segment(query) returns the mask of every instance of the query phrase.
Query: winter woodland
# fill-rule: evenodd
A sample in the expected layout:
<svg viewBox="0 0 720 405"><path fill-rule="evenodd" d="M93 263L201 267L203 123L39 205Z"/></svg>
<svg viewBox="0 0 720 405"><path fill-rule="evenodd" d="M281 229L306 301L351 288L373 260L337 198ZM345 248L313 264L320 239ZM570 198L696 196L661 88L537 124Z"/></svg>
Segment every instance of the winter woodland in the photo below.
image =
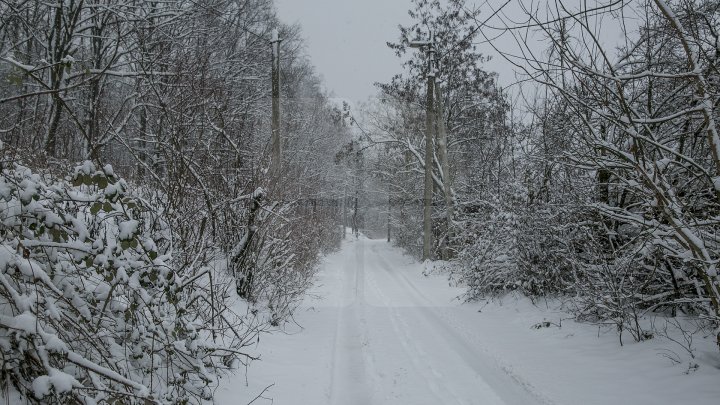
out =
<svg viewBox="0 0 720 405"><path fill-rule="evenodd" d="M717 365L720 341L720 0L599 0L585 3L516 1L482 3L468 0L410 0L410 19L386 45L397 55L397 74L375 85L378 97L356 106L331 98L306 51L301 27L280 22L273 0L151 1L129 0L0 0L0 385L3 397L37 404L210 404L222 377L251 378L260 337L294 321L295 311L312 290L322 259L361 235L387 240L462 290L462 302L493 301L514 293L535 302L551 299L580 323L611 327L619 345L670 337L668 325L682 332L682 347L694 358L693 340L711 342ZM497 73L486 69L488 45L515 75L513 86L500 86ZM498 34L516 44L511 50L498 44ZM622 40L606 37L610 25ZM504 7L514 7L517 17L509 18Z"/></svg>

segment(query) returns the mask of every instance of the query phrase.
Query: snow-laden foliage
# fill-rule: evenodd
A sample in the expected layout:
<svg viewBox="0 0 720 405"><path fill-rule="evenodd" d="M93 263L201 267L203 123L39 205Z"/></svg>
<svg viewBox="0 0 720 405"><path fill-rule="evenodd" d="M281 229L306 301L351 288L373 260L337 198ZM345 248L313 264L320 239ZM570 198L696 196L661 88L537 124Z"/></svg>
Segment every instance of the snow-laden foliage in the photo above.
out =
<svg viewBox="0 0 720 405"><path fill-rule="evenodd" d="M262 194L256 192L253 196L254 200L248 214L250 218L248 227L242 231L240 239L229 256L229 267L236 280L238 295L269 308L271 325L277 325L289 317L311 284L319 254L334 245L339 235L330 232L338 227L331 226L325 227L313 226L298 212L301 208L298 203L292 204L272 204L264 210L260 204ZM287 221L293 217L296 221Z"/></svg>
<svg viewBox="0 0 720 405"><path fill-rule="evenodd" d="M126 182L114 175L112 167L97 168L87 161L65 179L44 176L18 164L5 163L0 180L0 349L2 355L2 381L20 392L31 401L65 403L193 403L210 398L219 370L229 366L242 354L239 350L250 336L239 318L213 301L223 299L223 290L212 286L213 271L200 260L195 265L179 267L173 257L173 232L148 203L129 192Z"/></svg>
<svg viewBox="0 0 720 405"><path fill-rule="evenodd" d="M458 218L459 228L463 230L457 236L465 241L454 240L454 244L462 244L466 247L460 251L453 261L453 271L459 275L462 282L468 286L471 297L480 294L490 294L501 291L506 291L517 287L516 269L517 245L516 241L517 235L516 218L515 214L504 209L499 201L493 202L477 202L471 211Z"/></svg>
<svg viewBox="0 0 720 405"><path fill-rule="evenodd" d="M681 2L657 0L621 3L619 16L610 4L599 4L593 13L580 7L577 14L561 5L548 8L548 19L527 11L528 27L494 14L494 27L508 26L507 35L516 35L518 51L496 49L509 63L516 64L541 91L524 94L522 108L511 105L490 74L481 74L483 58L471 44L485 22L464 0L446 2L417 0L411 13L415 25L401 28L400 42L389 45L398 55L407 56L406 71L381 87L391 112L375 113L377 141L395 148L393 157L377 164L403 202L422 196L421 176L429 163L421 159L424 109L428 51L408 55L410 41L424 40L428 26L433 29L438 62L432 73L447 91L441 100L445 110L437 109L449 134L450 179L442 171L439 124L433 147L437 154L432 163L434 257L450 260L449 268L467 285L469 300L516 289L531 297L561 295L581 320L617 326L619 332L629 331L637 341L652 336L640 326L644 315L674 316L680 313L697 318L712 329L720 325L719 231L720 193L720 126L717 23L720 19L720 4L716 1ZM401 206L393 218L395 242L412 253L418 252L419 206ZM587 18L596 12L623 26L626 42L612 51L598 35L599 23ZM548 51L541 54L522 35L546 39ZM450 224L445 209L454 203L455 215ZM513 112L526 113L522 119L514 119ZM628 15L638 16L631 25ZM450 181L451 193L444 187Z"/></svg>
<svg viewBox="0 0 720 405"><path fill-rule="evenodd" d="M6 382L32 400L50 403L83 402L194 402L210 398L218 368L233 367L235 357L247 364L241 348L256 337L257 330L286 321L310 285L319 256L337 247L341 233L339 200L342 180L333 158L349 136L338 109L333 106L305 53L299 27L280 23L272 0L226 0L207 2L174 0L159 2L0 2L0 95L0 137L8 146L7 154L20 155L29 170L6 165L6 177L21 185L18 177L33 169L39 204L60 223L39 227L44 218L27 218L28 223L8 223L7 250L22 258L26 248L33 266L47 273L52 286L21 278L19 269L7 280L21 298L36 290L41 302L22 308L7 289L7 317L34 315L45 333L54 334L87 364L68 363L70 356L63 351L42 354L43 341L30 332L10 334L19 342L30 342L32 350L12 352L35 360L8 362ZM277 35L281 40L281 137L285 154L271 163L282 170L269 172L268 144L272 99L269 77L273 65L268 42ZM18 217L13 209L24 209L17 189L9 186L7 218ZM84 160L92 160L69 179L50 176ZM67 392L54 369L74 377L78 386ZM52 304L63 314L58 320L45 307ZM69 218L85 227L76 229L65 223ZM241 317L230 312L229 306L248 313ZM109 163L120 176L104 170ZM119 176L133 186L131 194Z"/></svg>
<svg viewBox="0 0 720 405"><path fill-rule="evenodd" d="M77 160L91 159L99 167L109 164L131 184L153 214L162 220L164 244L173 248L173 266L184 271L213 262L240 281L228 284L260 312L269 307L273 324L286 318L309 284L318 256L338 245L339 207L327 203L338 198L338 183L332 160L347 134L336 119L336 113L306 55L298 26L289 26L278 21L273 0L223 0L210 3L184 0L172 0L157 3L117 2L81 2L0 4L0 75L9 85L0 87L0 100L14 99L17 103L0 103L0 137L34 168L55 170ZM281 172L270 175L268 150L272 97L269 75L273 65L268 42L277 34L282 40L280 68L282 75L281 101L283 149ZM159 221L144 219L154 228ZM36 85L50 91L37 93Z"/></svg>

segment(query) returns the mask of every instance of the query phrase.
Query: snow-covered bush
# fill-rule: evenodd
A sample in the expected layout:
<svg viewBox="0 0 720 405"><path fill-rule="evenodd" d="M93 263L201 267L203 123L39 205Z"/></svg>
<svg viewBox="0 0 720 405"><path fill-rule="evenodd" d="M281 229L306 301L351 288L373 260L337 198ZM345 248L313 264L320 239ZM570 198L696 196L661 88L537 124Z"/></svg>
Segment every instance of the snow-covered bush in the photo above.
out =
<svg viewBox="0 0 720 405"><path fill-rule="evenodd" d="M7 389L17 390L32 403L195 403L211 398L218 371L243 355L240 350L252 334L222 303L225 293L212 282L214 272L201 261L181 267L175 264L171 230L164 219L144 200L134 197L125 181L117 177L109 165L99 170L89 161L77 167L71 177L60 179L36 173L18 164L5 162L0 179L0 351L2 360L1 380Z"/></svg>
<svg viewBox="0 0 720 405"><path fill-rule="evenodd" d="M311 285L317 262L321 254L337 246L338 236L331 232L337 228L332 217L325 217L319 213L303 213L304 209L299 202L278 203L266 200L264 189L259 189L247 197L249 206L240 217L246 225L239 234L239 239L228 256L228 267L236 280L237 294L253 303L262 305L270 311L270 323L276 325L288 318Z"/></svg>
<svg viewBox="0 0 720 405"><path fill-rule="evenodd" d="M461 231L457 236L454 243L462 247L457 256L451 263L453 271L462 283L468 287L467 299L476 299L487 294L493 294L515 289L518 287L516 258L517 254L516 215L496 202L475 203L470 212L461 216L459 221Z"/></svg>
<svg viewBox="0 0 720 405"><path fill-rule="evenodd" d="M524 210L518 223L517 256L518 275L522 292L531 297L567 293L572 291L572 285L575 281L574 274L577 269L575 257L576 253L582 250L578 245L584 242L587 223L583 221L583 213L565 207L559 208L546 205L538 207L530 207Z"/></svg>

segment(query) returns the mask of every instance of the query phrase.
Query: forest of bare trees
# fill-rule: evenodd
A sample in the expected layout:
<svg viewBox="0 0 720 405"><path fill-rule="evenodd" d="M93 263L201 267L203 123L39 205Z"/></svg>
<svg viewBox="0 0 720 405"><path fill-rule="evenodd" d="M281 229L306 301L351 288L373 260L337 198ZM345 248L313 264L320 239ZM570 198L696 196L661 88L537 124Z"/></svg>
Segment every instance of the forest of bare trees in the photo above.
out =
<svg viewBox="0 0 720 405"><path fill-rule="evenodd" d="M662 320L720 344L720 0L607 0L568 5L560 1L485 2L481 7L469 0L412 0L409 23L387 45L397 56L400 73L377 85L379 98L359 108L329 98L305 50L299 26L281 23L272 0L56 0L0 0L0 386L34 403L199 403L212 400L219 377L256 359L246 348L258 342L260 334L289 320L310 287L320 258L338 248L348 229L385 238L417 258L439 262L453 282L466 288L466 300L492 299L514 291L533 299L558 298L577 320L616 328L620 341L645 341L663 333ZM516 72L513 85L502 86L481 49L490 49ZM513 19L503 11L515 6Z"/></svg>
<svg viewBox="0 0 720 405"><path fill-rule="evenodd" d="M343 172L332 158L349 139L341 109L329 103L305 54L298 27L279 23L272 0L170 1L62 0L58 2L0 1L0 128L2 140L2 242L0 278L2 381L34 401L64 403L185 403L211 399L219 373L252 359L243 348L256 341L260 332L285 320L308 288L319 256L335 248L341 236L338 178ZM281 172L269 173L272 47L273 31L279 31L284 150L283 162L274 162ZM244 307L230 305L238 296L252 305Z"/></svg>
<svg viewBox="0 0 720 405"><path fill-rule="evenodd" d="M468 300L518 291L531 297L561 297L580 320L616 326L621 340L628 334L640 342L659 332L642 321L649 315L667 317L682 316L697 320L708 334L717 336L720 318L718 264L719 155L718 116L720 97L720 38L717 30L720 8L718 1L607 1L583 5L521 1L512 19L503 12L503 4L481 10L466 0L414 2L413 25L401 27L400 41L388 45L404 58L404 72L381 86L382 103L369 109L368 142L386 148L376 159L375 169L387 185L391 197L390 218L394 242L421 258L423 246L422 177L425 172L425 117L431 109L438 118L431 161L433 185L432 259L444 259L456 280L468 286ZM498 83L496 74L484 70L485 59L477 45L489 46L517 72L517 83L504 90ZM428 109L425 80L430 71L444 92ZM409 49L415 43L427 40L433 33L436 64L428 64L429 53ZM442 132L447 130L450 176L444 174L440 143ZM456 205L448 227L447 204Z"/></svg>

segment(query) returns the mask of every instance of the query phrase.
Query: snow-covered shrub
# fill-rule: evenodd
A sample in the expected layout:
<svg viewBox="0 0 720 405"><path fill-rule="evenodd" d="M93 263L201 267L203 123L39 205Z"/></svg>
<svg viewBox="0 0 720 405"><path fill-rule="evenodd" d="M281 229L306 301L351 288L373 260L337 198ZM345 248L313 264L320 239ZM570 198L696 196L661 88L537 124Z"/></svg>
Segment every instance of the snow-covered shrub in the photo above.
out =
<svg viewBox="0 0 720 405"><path fill-rule="evenodd" d="M582 210L568 206L556 207L546 205L540 210L528 211L523 215L518 236L518 278L521 283L521 291L529 297L554 296L563 297L568 308L574 312L578 320L594 323L614 325L622 339L624 331L628 331L636 341L646 340L651 334L643 329L641 318L652 311L674 316L680 307L687 314L703 313L694 300L696 285L691 282L692 265L672 258L666 250L678 242L671 239L663 239L632 224L623 224L605 216L599 210Z"/></svg>
<svg viewBox="0 0 720 405"><path fill-rule="evenodd" d="M585 263L582 274L578 279L573 287L577 293L569 303L575 311L578 320L595 323L615 325L622 345L624 331L629 331L636 342L648 339L652 335L642 329L640 319L648 306L644 301L643 297L648 297L648 279L642 270L638 270L640 261L638 256L624 252L616 257L603 259L603 255L598 255L597 264Z"/></svg>
<svg viewBox="0 0 720 405"><path fill-rule="evenodd" d="M577 212L567 208L559 208L548 206L530 207L524 210L518 223L517 256L518 276L522 292L530 297L541 296L566 293L572 289L576 261L575 256L579 248L577 244L585 240L584 230L586 226L581 212Z"/></svg>
<svg viewBox="0 0 720 405"><path fill-rule="evenodd" d="M673 317L680 311L685 314L696 316L706 311L701 300L702 292L694 281L697 264L685 259L676 257L673 252L683 249L679 242L669 237L670 233L657 230L648 230L637 224L617 222L598 213L592 217L596 221L576 226L582 231L567 240L575 247L565 256L573 269L572 284L567 291L571 297L568 304L575 312L579 320L616 325L622 343L623 332L628 331L637 342L653 335L642 326L642 318L650 314Z"/></svg>
<svg viewBox="0 0 720 405"><path fill-rule="evenodd" d="M491 203L487 201L477 203L469 207L465 207L466 212L459 216L457 229L460 231L454 240L454 245L461 247L457 256L451 263L452 270L462 283L469 287L466 295L468 299L476 299L487 294L494 294L516 289L518 285L516 257L517 248L516 215L496 201Z"/></svg>
<svg viewBox="0 0 720 405"><path fill-rule="evenodd" d="M321 254L331 248L338 239L332 232L336 227L333 222L302 212L303 208L297 202L285 203L265 202L265 191L259 188L248 198L249 206L246 211L244 221L246 225L239 234L239 239L228 257L228 266L236 280L238 295L254 303L263 305L270 310L270 322L276 325L290 316L293 311L311 285L317 262Z"/></svg>
<svg viewBox="0 0 720 405"><path fill-rule="evenodd" d="M403 248L406 252L414 257L418 258L422 258L423 242L423 233L422 225L423 221L422 204L415 201L402 200L393 206L393 212L391 217L392 231L391 241L395 245Z"/></svg>
<svg viewBox="0 0 720 405"><path fill-rule="evenodd" d="M126 182L116 176L110 166L99 169L87 161L65 179L43 176L15 163L5 163L0 178L0 353L3 359L0 380L32 402L53 403L195 403L211 398L218 370L228 367L239 355L248 331L238 330L242 323L221 304L224 293L212 283L213 272L200 261L193 265L176 266L172 246L173 235L165 220L146 202L129 194Z"/></svg>

